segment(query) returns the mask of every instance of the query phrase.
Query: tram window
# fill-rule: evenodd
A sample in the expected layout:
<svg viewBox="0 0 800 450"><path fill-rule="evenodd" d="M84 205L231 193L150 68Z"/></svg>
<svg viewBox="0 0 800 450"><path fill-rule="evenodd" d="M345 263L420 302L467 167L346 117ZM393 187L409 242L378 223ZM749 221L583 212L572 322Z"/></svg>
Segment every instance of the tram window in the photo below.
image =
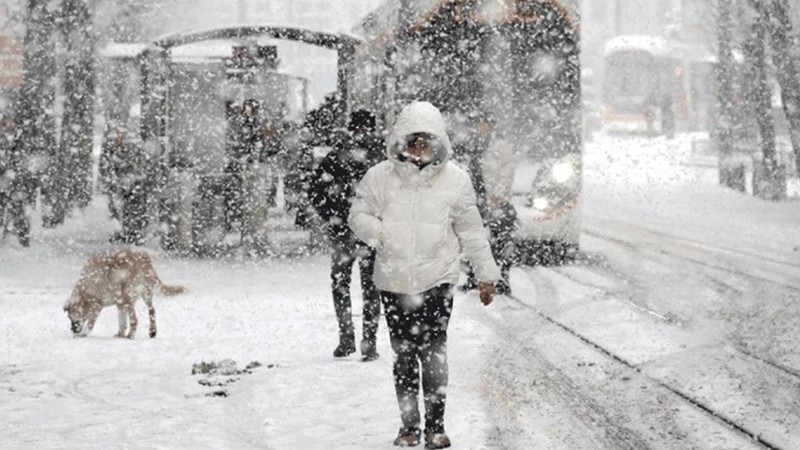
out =
<svg viewBox="0 0 800 450"><path fill-rule="evenodd" d="M649 89L651 89L653 84L652 80L660 77L661 71L658 64L649 57L641 54L627 54L623 55L618 55L608 61L608 71L610 75L606 77L607 94L620 95L642 95L647 94Z"/></svg>

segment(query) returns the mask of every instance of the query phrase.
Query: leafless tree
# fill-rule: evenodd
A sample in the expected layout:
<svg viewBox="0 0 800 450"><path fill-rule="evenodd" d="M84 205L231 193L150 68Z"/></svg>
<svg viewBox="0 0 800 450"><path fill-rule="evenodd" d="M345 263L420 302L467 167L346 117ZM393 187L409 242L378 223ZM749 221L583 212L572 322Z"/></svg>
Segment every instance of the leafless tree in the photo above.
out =
<svg viewBox="0 0 800 450"><path fill-rule="evenodd" d="M795 37L792 32L792 27L789 8L789 2L785 0L772 0L766 5L771 19L767 22L769 27L768 31L772 45L772 60L777 73L776 77L780 87L783 110L789 125L789 135L794 152L797 171L800 173L800 83L797 65L795 59L797 55Z"/></svg>
<svg viewBox="0 0 800 450"><path fill-rule="evenodd" d="M717 99L716 144L719 155L719 178L722 185L741 191L745 191L745 180L743 167L737 167L732 164L735 155L734 144L735 113L733 80L735 69L735 62L733 56L732 29L732 0L719 0L717 13L718 63L716 70Z"/></svg>
<svg viewBox="0 0 800 450"><path fill-rule="evenodd" d="M769 12L769 4L760 0L752 0L751 4L754 14L754 18L749 39L745 42L744 51L747 62L747 78L753 87L749 91L748 102L752 105L759 134L759 144L761 151L760 161L757 160L754 170L754 194L763 198L776 199L780 197L778 186L778 165L776 149L776 137L775 122L772 109L771 92L768 76Z"/></svg>
<svg viewBox="0 0 800 450"><path fill-rule="evenodd" d="M45 161L52 158L56 152L56 144L54 108L56 80L55 45L55 8L50 0L28 0L26 5L25 34L23 48L23 74L19 100L15 106L21 129L16 145L21 156L27 161ZM43 204L47 210L60 208L60 202L53 172L54 164L47 164L47 170L36 164L26 164L34 173L39 182L43 196Z"/></svg>
<svg viewBox="0 0 800 450"><path fill-rule="evenodd" d="M90 0L64 0L61 8L60 27L63 38L66 57L64 64L64 102L60 148L60 154L64 157L62 169L69 175L63 177L70 205L87 206L90 200L92 184L92 144L95 95L95 51Z"/></svg>

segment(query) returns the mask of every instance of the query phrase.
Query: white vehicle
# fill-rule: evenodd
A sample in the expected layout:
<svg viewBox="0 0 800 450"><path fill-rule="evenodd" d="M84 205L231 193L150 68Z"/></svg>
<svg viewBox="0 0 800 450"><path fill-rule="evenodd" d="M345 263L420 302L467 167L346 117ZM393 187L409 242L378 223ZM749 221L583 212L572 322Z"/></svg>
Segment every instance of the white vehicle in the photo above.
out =
<svg viewBox="0 0 800 450"><path fill-rule="evenodd" d="M675 131L704 130L709 129L712 112L709 105L713 105L712 68L717 59L705 49L687 44L678 45L660 36L648 35L621 35L608 40L604 50L604 71L602 91L603 99L602 124L605 132L660 134L672 135Z"/></svg>

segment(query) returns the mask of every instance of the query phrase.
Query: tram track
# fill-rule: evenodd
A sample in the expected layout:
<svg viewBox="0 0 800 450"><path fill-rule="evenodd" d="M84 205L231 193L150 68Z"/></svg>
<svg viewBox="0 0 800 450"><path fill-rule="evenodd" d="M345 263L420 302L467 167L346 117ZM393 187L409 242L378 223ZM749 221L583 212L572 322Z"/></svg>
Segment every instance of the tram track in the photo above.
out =
<svg viewBox="0 0 800 450"><path fill-rule="evenodd" d="M574 417L592 437L594 444L601 444L602 448L627 449L633 450L648 447L647 443L634 432L625 426L615 423L604 410L602 406L589 396L580 394L581 389L572 382L570 378L544 356L529 342L520 339L517 327L513 327L496 318L483 314L475 316L477 320L497 334L505 344L502 351L494 356L502 359L505 353L523 354L525 358L518 358L514 360L525 365L525 372L530 373L537 382L547 386L547 396L555 397L558 402L567 406L568 410L574 412ZM516 394L505 400L504 409L518 410L519 406L511 406L508 402L521 401ZM517 441L521 438L513 434L505 439L511 439L515 442L507 448L519 448L523 445ZM531 309L528 305L521 303L522 308Z"/></svg>
<svg viewBox="0 0 800 450"><path fill-rule="evenodd" d="M685 322L673 317L668 313L662 313L654 310L648 306L644 306L635 300L636 296L634 295L611 290L597 284L582 280L560 268L551 268L552 271L576 284L585 286L601 292L607 297L612 297L616 300L631 307L660 321L674 326L683 327ZM748 350L740 343L725 341L723 345L751 359L755 360L783 373L795 379L800 383L800 370L795 369L774 361L761 353ZM731 286L727 286L727 290L736 290ZM519 303L523 303L516 299L514 299Z"/></svg>
<svg viewBox="0 0 800 450"><path fill-rule="evenodd" d="M610 229L590 227L584 231L590 237L616 245L628 254L640 255L645 263L663 267L681 267L676 275L690 276L695 283L705 284L723 298L733 298L746 304L752 286L777 288L794 293L800 292L800 280L797 276L797 265L777 257L762 256L751 252L719 246L626 224L610 223ZM777 449L787 444L775 435L765 436L756 430L768 427L764 420L750 420L724 402L702 393L705 385L694 383L682 384L680 375L666 376L662 365L660 375L657 364L651 370L622 353L583 330L576 324L557 319L553 314L515 296L509 296L515 309L530 308L540 317L599 354L639 374L647 380L743 437L764 448ZM682 318L674 312L661 311L646 300L654 294L653 286L620 269L606 257L600 254L583 254L578 263L584 262L587 271L572 270L570 266L555 266L542 269L588 290L592 301L608 305L607 300L629 308L660 323L690 331L686 324L695 322L694 318ZM800 387L800 371L775 361L766 353L750 349L743 343L735 343L728 339L712 343L711 352L705 358L714 355L738 354L737 361L751 361L745 365L756 373L765 373L771 383ZM559 299L559 289L545 273L530 272L537 298ZM768 401L756 402L765 411L781 411L785 404L776 407ZM707 319L720 311L711 308ZM739 398L746 402L750 398L740 393ZM732 310L733 317L742 313ZM671 366L668 358L662 362Z"/></svg>
<svg viewBox="0 0 800 450"><path fill-rule="evenodd" d="M721 423L745 438L760 445L761 447L773 450L783 449L782 447L766 438L760 433L753 430L735 420L698 398L672 385L647 373L643 368L627 359L623 356L581 333L580 331L556 319L514 295L506 296L519 307L531 310L543 320L553 325L596 352L638 374L653 384L665 390L700 411L707 416ZM555 286L542 285L542 280L537 280L536 285L537 292L555 290Z"/></svg>
<svg viewBox="0 0 800 450"><path fill-rule="evenodd" d="M689 261L710 268L732 274L778 285L796 291L800 292L800 279L797 275L800 265L785 260L769 257L740 249L732 249L724 246L706 243L694 239L676 236L642 227L626 224L624 232L628 234L632 233L647 244L647 250L663 255ZM641 252L642 248L607 231L603 231L596 227L586 227L583 231L586 235L614 243ZM741 264L731 264L731 259L738 263L748 261L752 263L744 265L751 271L745 271L740 268ZM718 262L710 261L709 255L713 255ZM654 246L654 240L663 245ZM754 267L753 262L757 262L760 267Z"/></svg>
<svg viewBox="0 0 800 450"><path fill-rule="evenodd" d="M559 267L549 268L562 277L576 284L591 288L606 297L613 298L637 310L642 313L646 314L666 323L677 326L683 326L683 322L667 313L658 312L651 307L638 300L644 290L633 278L624 275L607 267L602 268L611 276L617 278L621 278L624 284L624 289L610 289L597 283L581 279L577 276Z"/></svg>
<svg viewBox="0 0 800 450"><path fill-rule="evenodd" d="M709 261L708 253L720 252L721 254L740 258L746 258L771 265L779 275L783 273L795 273L799 268L788 262L743 251L734 250L726 247L716 246L689 239L672 236L668 234L639 227L625 226L638 232L658 237L662 242L666 242L670 246L649 247L645 250L682 261L688 260L692 263L711 269L738 276L753 282L777 285L800 294L800 278L797 282L778 279L774 276L768 277ZM751 359L758 361L795 379L800 381L800 370L775 361L760 352L750 351L741 343L727 342L728 347ZM732 298L740 299L746 292L729 282L707 272L704 276L707 283L717 290ZM636 296L629 296L617 299L668 323L681 326L684 321L672 318L670 314L660 313L629 298ZM643 253L642 248L622 239L595 230L586 232L591 236L608 241L638 253ZM611 267L606 261L604 264L591 266L595 270L601 270L607 275L621 279L623 283L635 286L638 281ZM552 268L556 273L576 283L610 293L604 287L578 279L561 268ZM700 249L707 254L705 258L687 256L686 248Z"/></svg>

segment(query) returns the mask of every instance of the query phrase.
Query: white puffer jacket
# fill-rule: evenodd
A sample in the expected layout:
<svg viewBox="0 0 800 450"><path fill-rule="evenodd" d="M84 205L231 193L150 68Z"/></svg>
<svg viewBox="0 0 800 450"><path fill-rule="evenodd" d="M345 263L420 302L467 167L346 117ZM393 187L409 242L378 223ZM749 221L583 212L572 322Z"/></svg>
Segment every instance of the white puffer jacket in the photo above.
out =
<svg viewBox="0 0 800 450"><path fill-rule="evenodd" d="M428 102L415 102L405 107L400 114L387 141L387 160L371 168L358 185L355 198L349 214L349 226L360 239L377 250L374 279L377 289L402 294L416 294L445 283L454 284L459 280L461 253L471 261L479 281L496 281L501 275L492 256L486 231L477 208L474 190L467 172L450 160L452 149L444 121L438 109ZM398 143L403 143L408 135L418 132L428 133L436 137L446 150L439 162L426 166L421 170L411 163L398 160Z"/></svg>

